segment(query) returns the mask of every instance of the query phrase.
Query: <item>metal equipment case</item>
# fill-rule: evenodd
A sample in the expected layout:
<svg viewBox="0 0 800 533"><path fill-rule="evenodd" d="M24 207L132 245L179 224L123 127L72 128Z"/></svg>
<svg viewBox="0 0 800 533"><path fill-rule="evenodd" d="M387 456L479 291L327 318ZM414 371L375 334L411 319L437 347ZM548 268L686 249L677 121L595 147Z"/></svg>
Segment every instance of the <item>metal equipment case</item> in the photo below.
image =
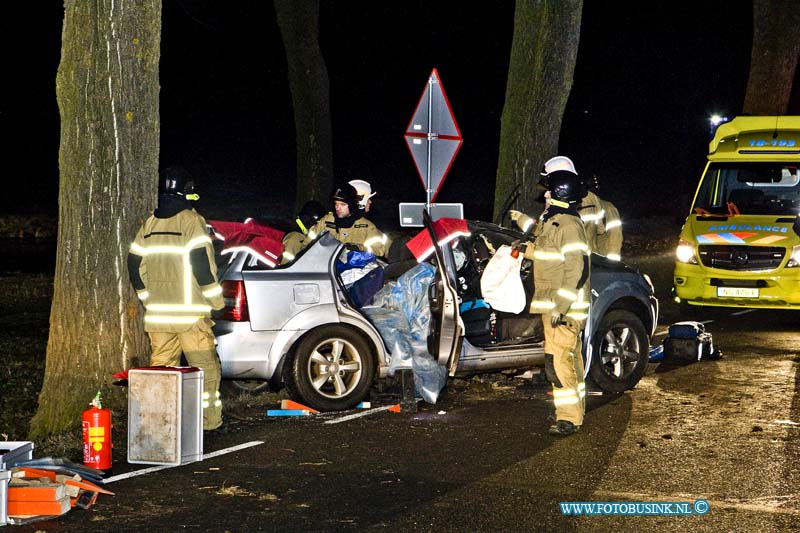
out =
<svg viewBox="0 0 800 533"><path fill-rule="evenodd" d="M203 371L196 368L165 367L161 368L131 369L128 375L129 385L128 408L128 446L127 451L129 463L168 465L179 465L201 460L203 456Z"/></svg>
<svg viewBox="0 0 800 533"><path fill-rule="evenodd" d="M29 441L5 441L0 443L0 526L10 523L7 512L8 508L8 487L11 476L11 468L20 462L31 460L33 457L33 443Z"/></svg>

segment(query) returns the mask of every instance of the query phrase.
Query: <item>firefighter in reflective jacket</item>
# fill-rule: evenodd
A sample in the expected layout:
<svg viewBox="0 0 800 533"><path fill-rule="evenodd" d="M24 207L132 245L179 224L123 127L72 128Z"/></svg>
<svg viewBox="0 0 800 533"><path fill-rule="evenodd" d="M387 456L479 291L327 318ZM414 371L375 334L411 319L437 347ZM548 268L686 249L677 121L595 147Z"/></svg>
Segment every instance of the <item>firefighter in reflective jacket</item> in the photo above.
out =
<svg viewBox="0 0 800 533"><path fill-rule="evenodd" d="M534 280L535 291L531 302L530 313L541 314L545 336L545 369L547 377L552 384L557 423L549 428L551 434L565 436L574 433L582 425L585 406L585 386L583 378L584 371L582 355L581 331L588 316L589 300L589 250L585 230L576 210L585 191L577 175L567 170L556 170L545 177L544 184L550 200L537 228L538 235L533 244Z"/></svg>
<svg viewBox="0 0 800 533"><path fill-rule="evenodd" d="M577 210L586 230L587 241L591 251L614 261L621 261L622 233L622 225L618 210L612 203L599 197L597 193L599 188L596 176L582 182L586 192ZM543 177L554 171L566 171L577 175L574 163L570 158L563 156L556 156L546 162L542 173ZM523 226L533 224L534 220L516 211L510 211L511 217L524 231Z"/></svg>
<svg viewBox="0 0 800 533"><path fill-rule="evenodd" d="M582 180L581 184L584 188L584 197L582 198L578 207L578 213L585 227L588 245L591 251L597 252L597 241L606 233L607 229L605 225L605 214L601 199L593 192L589 182ZM556 171L566 171L576 175L578 174L574 164L570 158L563 156L557 156L552 158L545 163L543 174L545 176Z"/></svg>
<svg viewBox="0 0 800 533"><path fill-rule="evenodd" d="M315 239L323 232L327 230L339 241L365 251L371 252L376 256L385 257L389 244L389 239L369 220L362 216L359 206L360 198L355 187L349 184L345 184L336 188L331 197L334 203L334 210L323 217L309 230L307 236L301 244L301 248Z"/></svg>
<svg viewBox="0 0 800 533"><path fill-rule="evenodd" d="M179 366L182 351L190 365L201 368L204 372L203 413L203 428L212 431L222 425L219 386L221 375L215 340L212 330L211 310L223 309L222 288L218 282L212 244L208 234L205 220L192 207L190 201L198 199L193 183L182 169L173 167L165 170L160 181L158 207L140 228L130 248L128 259L129 276L139 298L145 308L144 324L151 341L151 366Z"/></svg>
<svg viewBox="0 0 800 533"><path fill-rule="evenodd" d="M595 235L595 244L592 251L613 261L620 261L623 238L621 217L616 207L609 201L598 196L599 186L596 174L587 183L590 192L597 198L603 216L602 223L604 231Z"/></svg>

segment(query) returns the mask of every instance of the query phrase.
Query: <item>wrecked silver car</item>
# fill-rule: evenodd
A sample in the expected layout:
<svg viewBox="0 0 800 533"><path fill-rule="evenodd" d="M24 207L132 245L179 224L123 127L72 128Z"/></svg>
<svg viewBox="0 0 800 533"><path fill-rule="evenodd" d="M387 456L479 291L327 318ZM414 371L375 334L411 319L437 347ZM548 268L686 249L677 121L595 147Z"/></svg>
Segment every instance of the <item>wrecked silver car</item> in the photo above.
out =
<svg viewBox="0 0 800 533"><path fill-rule="evenodd" d="M227 307L214 319L223 376L245 390L286 387L292 399L322 411L351 409L366 397L375 380L387 376L401 364L398 345L392 337L400 330L394 322L380 322L382 304L405 275L417 273L412 269L400 274L393 264L379 263L386 274L382 289L367 303L357 302L337 263L347 260L348 248L324 232L289 264L272 267L243 251L232 253L220 276ZM490 309L474 314L469 306L480 298L474 282L495 249L520 240L521 233L486 222L467 221L469 232L443 245L437 244L423 268L430 274L426 287L412 284L416 306L406 317L418 322L421 301L430 320L423 318L424 337L407 338L415 353L423 352L446 377L513 369L521 372L544 365L543 338L540 315L500 313ZM657 323L658 305L650 279L626 265L594 255L591 274L592 296L583 349L587 379L602 391L620 392L634 387L645 372L649 356L649 340ZM527 291L531 288L531 262L525 260L520 273ZM402 354L406 365L410 354Z"/></svg>

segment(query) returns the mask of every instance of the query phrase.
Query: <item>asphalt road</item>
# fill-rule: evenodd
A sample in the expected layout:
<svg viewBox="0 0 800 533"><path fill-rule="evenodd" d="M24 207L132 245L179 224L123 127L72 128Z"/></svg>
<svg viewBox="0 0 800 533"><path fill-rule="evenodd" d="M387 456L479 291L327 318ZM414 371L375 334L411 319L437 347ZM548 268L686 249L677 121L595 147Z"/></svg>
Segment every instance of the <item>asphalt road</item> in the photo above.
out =
<svg viewBox="0 0 800 533"><path fill-rule="evenodd" d="M547 387L535 381L504 377L448 385L436 405L421 404L417 413L374 412L342 422L343 413L291 419L262 417L233 425L228 433L206 438L205 453L252 441L264 442L247 449L192 464L122 480L108 486L117 496L103 496L90 511L74 510L59 519L13 528L9 531L340 531L363 530L434 531L643 531L770 531L800 528L800 336L797 332L800 315L785 312L724 310L702 316L724 358L681 366L652 364L637 388L622 395L590 396L585 424L576 435L560 439L547 435ZM708 501L708 513L683 516L563 516L559 502L687 502L692 506L696 500ZM654 279L662 304L662 328L680 317L667 295L672 263L668 256L651 256L634 262ZM394 400L389 393L375 399L389 404ZM134 467L122 464L118 472Z"/></svg>

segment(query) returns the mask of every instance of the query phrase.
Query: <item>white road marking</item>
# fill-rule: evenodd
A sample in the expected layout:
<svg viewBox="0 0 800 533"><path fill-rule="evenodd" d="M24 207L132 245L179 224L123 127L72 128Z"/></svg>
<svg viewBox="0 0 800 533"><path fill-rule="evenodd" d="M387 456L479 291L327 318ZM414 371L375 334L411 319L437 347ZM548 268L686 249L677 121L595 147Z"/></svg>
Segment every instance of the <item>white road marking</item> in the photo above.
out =
<svg viewBox="0 0 800 533"><path fill-rule="evenodd" d="M204 460L244 449L259 445L265 443L262 441L253 441L245 443L206 454L203 455L203 460Z"/></svg>
<svg viewBox="0 0 800 533"><path fill-rule="evenodd" d="M398 404L391 405L368 409L362 412L356 413L331 420L325 421L324 424L334 424L347 421L366 416L390 409ZM415 401L419 402L423 399L419 398L416 398Z"/></svg>
<svg viewBox="0 0 800 533"><path fill-rule="evenodd" d="M390 405L370 409L362 412L356 413L331 420L325 421L324 424L334 424L347 421L358 418L370 415L379 412L387 410L394 406Z"/></svg>
<svg viewBox="0 0 800 533"><path fill-rule="evenodd" d="M158 471L184 465L160 465L113 476L105 479L104 479L102 484L107 484L129 478L147 474ZM206 454L203 455L203 460L248 448L258 445L263 444L263 441L252 441L250 442L241 444Z"/></svg>
<svg viewBox="0 0 800 533"><path fill-rule="evenodd" d="M731 314L731 316L737 316L753 312L754 311L756 310L752 309L747 309L745 310L739 311Z"/></svg>

